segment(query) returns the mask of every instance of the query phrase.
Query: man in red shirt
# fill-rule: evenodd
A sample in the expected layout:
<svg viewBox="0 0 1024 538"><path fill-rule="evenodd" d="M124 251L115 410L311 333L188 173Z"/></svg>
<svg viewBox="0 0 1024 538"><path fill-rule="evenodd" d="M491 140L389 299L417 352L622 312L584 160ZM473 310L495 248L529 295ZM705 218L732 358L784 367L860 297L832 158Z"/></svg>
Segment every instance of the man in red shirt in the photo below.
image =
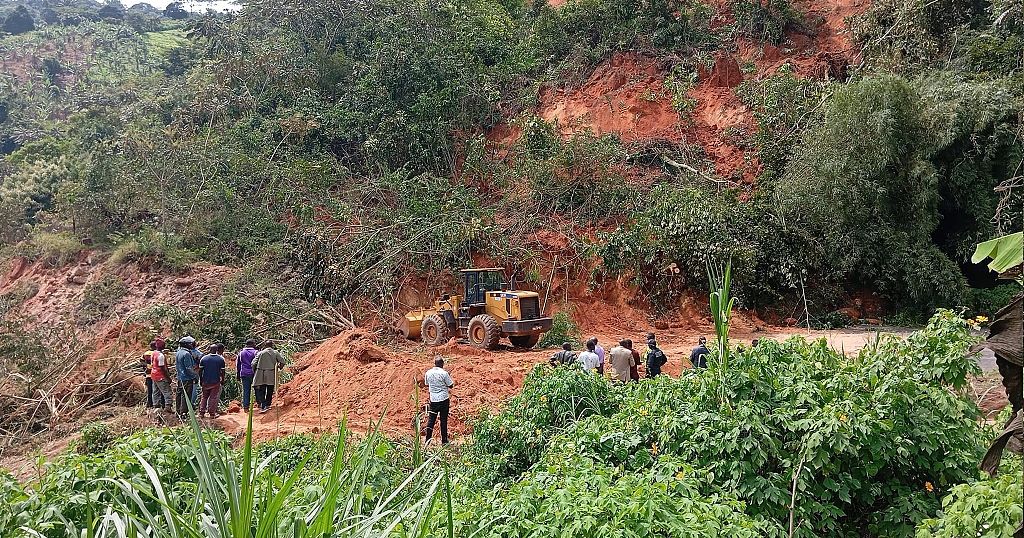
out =
<svg viewBox="0 0 1024 538"><path fill-rule="evenodd" d="M156 390L159 394L159 398L154 394L154 400L158 401L162 399L162 406L165 411L169 412L173 412L173 401L171 389L171 375L167 363L167 358L164 352L165 344L163 340L158 338L152 344L153 350L150 356L151 379Z"/></svg>

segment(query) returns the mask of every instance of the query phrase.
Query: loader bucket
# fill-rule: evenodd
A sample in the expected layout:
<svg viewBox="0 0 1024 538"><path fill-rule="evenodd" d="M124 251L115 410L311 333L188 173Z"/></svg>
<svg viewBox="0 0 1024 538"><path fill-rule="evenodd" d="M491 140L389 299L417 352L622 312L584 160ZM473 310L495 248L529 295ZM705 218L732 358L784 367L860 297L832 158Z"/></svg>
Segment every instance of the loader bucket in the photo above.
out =
<svg viewBox="0 0 1024 538"><path fill-rule="evenodd" d="M430 309L418 309L409 312L403 317L399 319L396 325L397 330L407 339L416 339L420 337L422 320L436 311Z"/></svg>

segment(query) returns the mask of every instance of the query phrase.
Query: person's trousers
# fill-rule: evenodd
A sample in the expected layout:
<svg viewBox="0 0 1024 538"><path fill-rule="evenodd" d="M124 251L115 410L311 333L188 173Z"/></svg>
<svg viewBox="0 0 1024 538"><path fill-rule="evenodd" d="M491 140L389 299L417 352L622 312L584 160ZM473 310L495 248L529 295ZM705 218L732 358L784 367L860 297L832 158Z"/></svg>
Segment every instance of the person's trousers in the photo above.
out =
<svg viewBox="0 0 1024 538"><path fill-rule="evenodd" d="M155 394L154 390L154 386L152 378L147 376L145 377L146 395L146 406L149 408L156 407L155 399L154 398Z"/></svg>
<svg viewBox="0 0 1024 538"><path fill-rule="evenodd" d="M157 407L162 407L168 411L172 411L172 403L173 401L171 384L169 380L154 380L153 383L157 393L154 397L155 403L158 403Z"/></svg>
<svg viewBox="0 0 1024 538"><path fill-rule="evenodd" d="M242 405L243 409L248 410L250 409L251 398L254 376L250 375L251 376L240 376L242 387Z"/></svg>
<svg viewBox="0 0 1024 538"><path fill-rule="evenodd" d="M429 415L425 432L425 441L431 441L435 420L440 419L440 434L442 444L448 444L448 419L450 407L450 398L439 402L430 402L429 407Z"/></svg>
<svg viewBox="0 0 1024 538"><path fill-rule="evenodd" d="M179 416L186 416L189 412L188 405L190 401L195 406L195 401L194 397L195 393L195 387L196 383L192 380L186 381L179 380L178 387L179 389L176 395L176 411Z"/></svg>
<svg viewBox="0 0 1024 538"><path fill-rule="evenodd" d="M255 397L257 406L262 410L270 409L275 387L274 385L257 385L255 388Z"/></svg>
<svg viewBox="0 0 1024 538"><path fill-rule="evenodd" d="M208 411L210 415L215 415L218 413L219 403L219 397L221 389L221 385L220 383L212 385L203 385L201 388L201 394L198 409L199 416Z"/></svg>

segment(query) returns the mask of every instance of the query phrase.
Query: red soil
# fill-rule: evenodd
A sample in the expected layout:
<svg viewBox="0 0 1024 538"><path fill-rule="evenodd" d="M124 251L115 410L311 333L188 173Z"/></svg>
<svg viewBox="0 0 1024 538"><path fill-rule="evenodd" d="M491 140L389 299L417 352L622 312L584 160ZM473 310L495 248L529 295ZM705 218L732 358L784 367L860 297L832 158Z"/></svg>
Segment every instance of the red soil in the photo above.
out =
<svg viewBox="0 0 1024 538"><path fill-rule="evenodd" d="M717 176L753 185L760 168L755 156L740 146L742 133L752 133L756 127L750 110L740 102L735 89L746 77L761 78L771 75L786 63L799 77L845 79L849 66L860 61L847 29L846 19L861 13L869 7L871 0L798 0L794 6L802 15L801 23L787 31L784 42L779 45L765 44L743 37L737 38L735 52L719 52L711 69L699 69L699 84L687 94L698 103L687 118L681 118L672 105L672 96L663 83L669 66L664 62L632 52L618 53L597 67L580 87L568 90L552 87L541 88L536 114L545 120L556 122L562 136L588 131L598 135L616 134L626 143L662 140L699 145L713 162ZM506 124L495 127L487 136L499 154L520 137L521 130ZM712 2L719 11L712 26L725 26L733 21L728 2ZM745 76L740 64L753 65L753 72Z"/></svg>
<svg viewBox="0 0 1024 538"><path fill-rule="evenodd" d="M671 94L663 87L664 73L658 61L633 53L618 53L597 68L580 88L567 91L559 88L545 87L540 92L537 114L543 119L557 123L563 135L589 130L598 136L614 132L626 143L642 139L680 140L682 135L681 120L672 106Z"/></svg>

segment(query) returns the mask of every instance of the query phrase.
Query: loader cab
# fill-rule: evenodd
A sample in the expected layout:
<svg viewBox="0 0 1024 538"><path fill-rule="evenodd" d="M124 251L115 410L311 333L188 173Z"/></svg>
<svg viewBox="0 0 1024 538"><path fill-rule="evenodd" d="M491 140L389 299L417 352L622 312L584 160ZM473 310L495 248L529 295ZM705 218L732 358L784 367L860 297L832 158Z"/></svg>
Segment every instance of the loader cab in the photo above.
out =
<svg viewBox="0 0 1024 538"><path fill-rule="evenodd" d="M477 306L486 304L487 296L487 292L498 291L502 291L507 287L504 278L503 269L499 268L483 268L481 269L470 269L461 271L463 277L465 290L465 304L468 306Z"/></svg>

